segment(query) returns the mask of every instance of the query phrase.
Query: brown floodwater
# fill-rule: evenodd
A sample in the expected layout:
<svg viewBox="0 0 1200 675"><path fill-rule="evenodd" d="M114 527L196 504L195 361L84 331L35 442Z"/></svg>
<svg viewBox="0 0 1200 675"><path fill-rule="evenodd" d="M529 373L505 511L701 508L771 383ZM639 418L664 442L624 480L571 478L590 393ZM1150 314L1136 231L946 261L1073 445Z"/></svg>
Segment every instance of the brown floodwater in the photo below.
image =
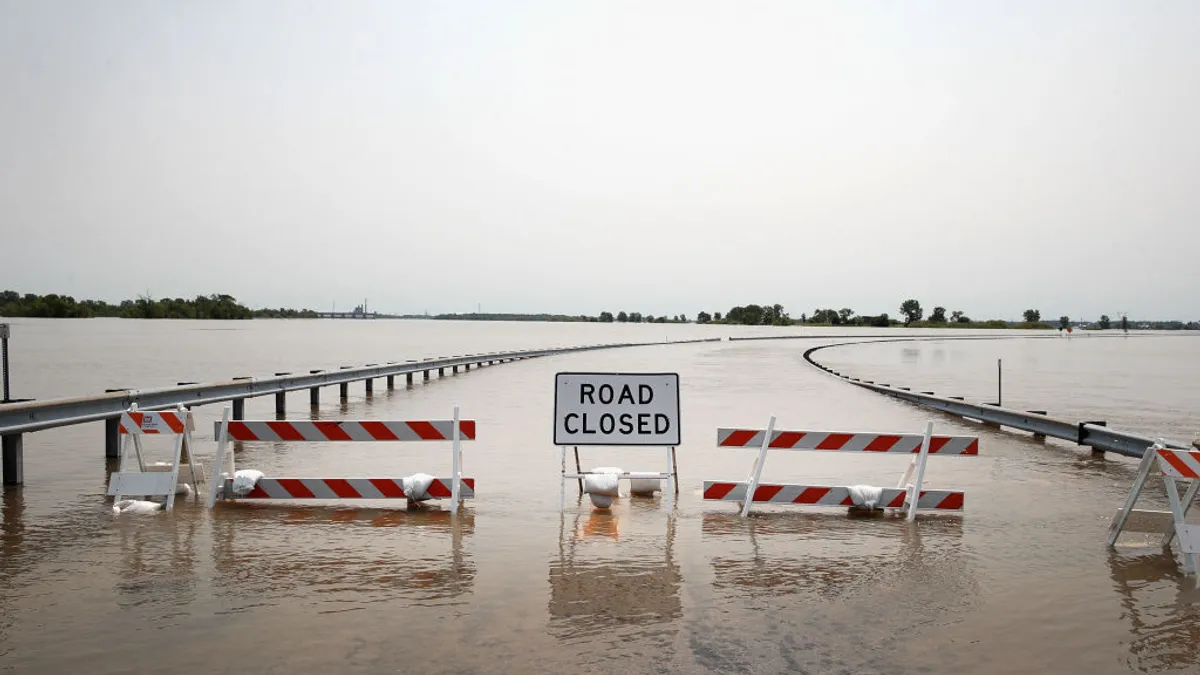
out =
<svg viewBox="0 0 1200 675"><path fill-rule="evenodd" d="M182 500L171 514L115 518L104 495L108 471L99 423L26 435L24 488L5 488L0 509L0 673L592 672L1056 673L1200 673L1200 590L1149 537L1132 536L1113 552L1105 549L1105 532L1133 477L1135 462L957 420L862 390L808 366L802 352L847 331L749 329L709 326L343 321L165 322L16 320L13 330L13 395L41 398L459 353L617 341L736 335L795 334L803 339L645 347L530 360L470 371L366 397L360 383L344 405L331 387L312 411L304 391L289 396L291 417L333 419L448 418L455 404L478 423L478 440L465 445L465 472L477 479L476 495L456 518L438 507L412 512L394 504L220 504L212 511ZM1004 359L1004 405L1049 411L1069 419L1105 419L1114 427L1187 441L1200 432L1200 339L1179 336L1045 338L857 344L818 352L817 359L854 375L981 401L995 399L996 359ZM844 511L762 506L744 521L733 503L701 500L704 479L744 479L755 453L715 447L717 426L763 426L775 414L779 428L917 432L931 418L938 433L978 434L979 458L930 458L927 484L967 491L962 516L851 518ZM558 453L550 436L556 371L678 371L681 381L680 494L672 514L660 498L621 498L610 513L595 512L569 483L566 510L559 511ZM300 476L399 475L446 472L450 454L441 444L278 444L248 444L238 452L239 467ZM894 484L907 458L780 452L769 457L763 480ZM583 465L659 471L664 455L658 449L582 448ZM196 409L200 459L212 457L211 425L220 407ZM248 402L248 418L273 418L270 397ZM866 334L965 336L971 333L874 329ZM1150 504L1164 504L1160 485L1152 485Z"/></svg>

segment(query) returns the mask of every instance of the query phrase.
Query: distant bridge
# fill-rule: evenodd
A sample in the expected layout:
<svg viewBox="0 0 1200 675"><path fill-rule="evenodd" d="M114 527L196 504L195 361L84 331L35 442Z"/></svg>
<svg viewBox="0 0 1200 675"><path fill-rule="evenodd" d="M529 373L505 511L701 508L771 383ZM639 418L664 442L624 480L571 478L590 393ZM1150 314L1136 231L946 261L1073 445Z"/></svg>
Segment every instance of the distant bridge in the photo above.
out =
<svg viewBox="0 0 1200 675"><path fill-rule="evenodd" d="M317 312L317 317L324 319L376 319L381 317L378 312Z"/></svg>

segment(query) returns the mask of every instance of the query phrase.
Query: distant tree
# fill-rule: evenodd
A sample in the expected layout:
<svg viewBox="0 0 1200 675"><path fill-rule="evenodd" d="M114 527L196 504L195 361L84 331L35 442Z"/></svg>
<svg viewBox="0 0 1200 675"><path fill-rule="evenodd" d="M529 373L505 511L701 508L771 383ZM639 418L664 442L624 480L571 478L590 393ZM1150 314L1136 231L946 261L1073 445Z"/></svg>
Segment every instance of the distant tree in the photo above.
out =
<svg viewBox="0 0 1200 675"><path fill-rule="evenodd" d="M916 321L920 321L923 315L923 310L919 302L915 299L908 299L901 304L900 311L905 317L905 327Z"/></svg>
<svg viewBox="0 0 1200 675"><path fill-rule="evenodd" d="M807 323L808 319L806 314L802 313L800 320L799 318L800 323Z"/></svg>
<svg viewBox="0 0 1200 675"><path fill-rule="evenodd" d="M1099 322L1099 326L1101 330L1106 330L1110 329L1111 325L1111 321L1109 315L1101 315Z"/></svg>
<svg viewBox="0 0 1200 675"><path fill-rule="evenodd" d="M717 322L721 322L722 320L722 313L718 311L716 312L715 312L713 316L713 320Z"/></svg>
<svg viewBox="0 0 1200 675"><path fill-rule="evenodd" d="M736 306L730 309L726 316L726 323L745 325L764 325L764 320L765 312L763 307L755 304L744 306Z"/></svg>
<svg viewBox="0 0 1200 675"><path fill-rule="evenodd" d="M643 315L639 312L631 312L628 317L628 321L634 323L641 323L643 320Z"/></svg>
<svg viewBox="0 0 1200 675"><path fill-rule="evenodd" d="M1070 320L1068 316L1061 316L1059 320L1059 330L1067 329L1070 325Z"/></svg>
<svg viewBox="0 0 1200 675"><path fill-rule="evenodd" d="M613 313L606 311L602 311L599 316L599 321L601 322L610 323L614 321Z"/></svg>
<svg viewBox="0 0 1200 675"><path fill-rule="evenodd" d="M701 324L707 324L711 322L712 318L707 312L702 311L697 314L696 323Z"/></svg>
<svg viewBox="0 0 1200 675"><path fill-rule="evenodd" d="M933 309L928 321L935 323L946 323L946 314L945 316L946 308L938 306Z"/></svg>
<svg viewBox="0 0 1200 675"><path fill-rule="evenodd" d="M855 313L853 309L849 308L841 308L838 312L840 323L845 324L849 324L851 321L851 317L853 317Z"/></svg>
<svg viewBox="0 0 1200 675"><path fill-rule="evenodd" d="M954 320L958 323L966 324L967 323L971 323L971 319L963 314L962 312L954 312L958 316Z"/></svg>
<svg viewBox="0 0 1200 675"><path fill-rule="evenodd" d="M890 320L887 313L880 314L882 315L869 318L869 324L873 327L886 327L890 326Z"/></svg>
<svg viewBox="0 0 1200 675"><path fill-rule="evenodd" d="M1025 322L1030 323L1035 323L1040 321L1040 311L1035 309L1028 309L1024 311L1024 318Z"/></svg>
<svg viewBox="0 0 1200 675"><path fill-rule="evenodd" d="M678 318L679 322L683 323L687 323L688 319L686 314L680 314Z"/></svg>
<svg viewBox="0 0 1200 675"><path fill-rule="evenodd" d="M1128 320L1126 316L1122 316L1121 321L1121 329L1126 332L1128 332Z"/></svg>
<svg viewBox="0 0 1200 675"><path fill-rule="evenodd" d="M961 310L954 310L951 314L950 320L954 322L958 322L959 320L964 314Z"/></svg>
<svg viewBox="0 0 1200 675"><path fill-rule="evenodd" d="M629 322L629 317L625 311L620 311L616 318L617 322Z"/></svg>

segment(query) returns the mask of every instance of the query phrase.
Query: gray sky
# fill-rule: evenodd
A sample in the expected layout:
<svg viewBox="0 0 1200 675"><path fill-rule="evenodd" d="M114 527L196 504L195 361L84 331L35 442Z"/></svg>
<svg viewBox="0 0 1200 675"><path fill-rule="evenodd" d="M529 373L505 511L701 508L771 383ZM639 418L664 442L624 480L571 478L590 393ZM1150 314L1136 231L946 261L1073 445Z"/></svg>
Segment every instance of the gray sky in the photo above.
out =
<svg viewBox="0 0 1200 675"><path fill-rule="evenodd" d="M724 310L735 304L781 302L796 316L818 306L895 313L907 296L983 318L1016 318L1027 306L1080 318L1127 310L1137 316L1200 319L1200 1L1086 0L1048 2L458 2L116 2L0 0L0 288L108 299L227 292L254 306L349 307L366 296L377 310L595 312L624 309L653 314Z"/></svg>

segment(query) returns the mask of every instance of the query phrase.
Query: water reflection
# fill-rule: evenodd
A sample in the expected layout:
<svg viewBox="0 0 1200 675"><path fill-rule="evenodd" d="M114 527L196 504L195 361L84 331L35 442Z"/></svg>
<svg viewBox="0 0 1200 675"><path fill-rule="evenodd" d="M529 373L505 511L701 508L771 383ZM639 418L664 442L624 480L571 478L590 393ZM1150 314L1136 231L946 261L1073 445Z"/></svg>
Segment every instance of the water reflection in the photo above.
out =
<svg viewBox="0 0 1200 675"><path fill-rule="evenodd" d="M558 556L550 560L549 577L551 592L549 603L550 633L564 642L580 641L608 633L617 645L622 638L636 634L638 640L665 641L678 632L674 622L682 616L680 592L682 576L674 555L676 517L654 518L657 510L655 499L626 499L610 512L594 511L561 515Z"/></svg>
<svg viewBox="0 0 1200 675"><path fill-rule="evenodd" d="M455 517L447 510L423 509L413 511L390 509L312 507L281 508L265 505L242 505L213 511L215 591L227 600L229 613L300 598L322 605L320 612L357 610L367 603L401 600L425 604L460 604L473 589L476 569L473 557L466 551L465 539L474 532L474 512L466 509Z"/></svg>
<svg viewBox="0 0 1200 675"><path fill-rule="evenodd" d="M170 607L183 608L196 600L196 587L198 581L196 535L199 521L193 517L169 518L165 513L161 516L114 519L120 554L119 573L115 586L118 606L124 610L136 608L153 609L156 616L165 618L170 615Z"/></svg>
<svg viewBox="0 0 1200 675"><path fill-rule="evenodd" d="M1114 586L1121 598L1123 617L1128 621L1132 639L1129 643L1129 666L1139 672L1160 672L1164 671L1195 672L1200 666L1200 592L1195 578L1183 575L1173 554L1160 552L1131 555L1113 551L1108 557Z"/></svg>
<svg viewBox="0 0 1200 675"><path fill-rule="evenodd" d="M810 595L822 599L836 598L893 578L926 578L935 566L947 584L971 587L971 577L961 550L962 519L932 517L912 525L900 517L887 516L854 518L832 513L779 513L771 512L744 519L735 514L711 513L703 517L702 534L706 537L720 537L719 553L709 559L714 575L714 588L754 596Z"/></svg>

